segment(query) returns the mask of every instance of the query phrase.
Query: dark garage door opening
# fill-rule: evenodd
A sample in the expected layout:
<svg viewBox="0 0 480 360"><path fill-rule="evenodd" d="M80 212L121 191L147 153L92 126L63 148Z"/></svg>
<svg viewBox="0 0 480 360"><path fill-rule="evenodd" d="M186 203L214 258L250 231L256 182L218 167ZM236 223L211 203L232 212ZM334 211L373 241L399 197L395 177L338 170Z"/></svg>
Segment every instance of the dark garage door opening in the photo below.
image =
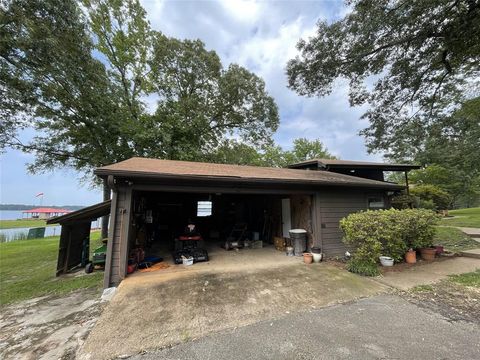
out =
<svg viewBox="0 0 480 360"><path fill-rule="evenodd" d="M242 239L255 240L262 240L265 245L273 242L273 236L282 236L282 215L281 200L286 196L274 195L225 194L221 193L206 194L139 191L135 191L133 195L131 226L129 240L129 249L142 248L147 254L168 257L175 249L175 239L181 235L188 224L195 224L197 231L201 234L203 239L202 246L209 248L222 246L228 238L232 236L232 229L245 229Z"/></svg>

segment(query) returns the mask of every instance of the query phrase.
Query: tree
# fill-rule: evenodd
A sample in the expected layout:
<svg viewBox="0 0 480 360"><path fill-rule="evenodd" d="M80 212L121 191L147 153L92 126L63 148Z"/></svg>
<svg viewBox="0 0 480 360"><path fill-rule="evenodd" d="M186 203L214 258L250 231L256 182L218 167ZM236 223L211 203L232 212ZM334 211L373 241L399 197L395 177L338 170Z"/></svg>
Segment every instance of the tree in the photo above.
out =
<svg viewBox="0 0 480 360"><path fill-rule="evenodd" d="M328 150L319 139L313 140L309 140L305 138L298 138L293 141L293 146L292 150L285 150L281 147L277 145L269 146L264 152L262 157L263 159L264 166L283 167L296 163L307 160L322 158L327 159L336 159Z"/></svg>
<svg viewBox="0 0 480 360"><path fill-rule="evenodd" d="M419 170L412 171L410 175L410 181L417 186L433 186L449 194L450 198L450 203L461 207L465 206L468 207L474 205L478 199L480 192L478 177L467 171L466 172L454 167L445 167L434 164Z"/></svg>
<svg viewBox="0 0 480 360"><path fill-rule="evenodd" d="M431 202L435 210L444 210L448 209L451 205L452 198L449 193L443 190L439 186L429 185L421 185L413 187L410 191L411 195L415 196L420 199L420 207L427 202ZM431 208L428 205L427 208Z"/></svg>
<svg viewBox="0 0 480 360"><path fill-rule="evenodd" d="M297 46L301 54L287 64L287 73L290 87L302 95L315 96L324 96L331 93L336 79L345 78L349 81L351 105L370 105L363 117L369 120L370 126L362 132L367 137L369 150L398 151L398 149L422 144L424 130L439 116L449 113L467 99L478 96L480 51L480 2L476 0L439 0L409 1L405 0L387 1L353 0L347 2L352 9L343 19L329 24L324 21L319 21L316 35L306 41L302 39ZM373 87L366 86L371 80L375 81ZM405 139L416 140L409 143Z"/></svg>
<svg viewBox="0 0 480 360"><path fill-rule="evenodd" d="M271 135L278 126L278 111L274 100L267 94L263 80L235 64L224 70L216 52L206 50L200 41L181 41L167 37L151 29L144 10L138 0L119 1L113 0L85 0L81 8L75 0L11 0L1 6L0 88L2 92L1 129L9 132L0 138L2 147L9 146L36 154L35 162L28 168L34 172L51 170L61 166L67 166L83 172L90 180L93 168L126 159L132 156L149 156L161 158L198 160L217 149L229 133L236 135L253 146L263 146L271 142ZM24 145L15 135L19 128L33 126L39 134L30 142ZM149 96L158 99L153 109L147 109L146 100ZM110 191L104 183L104 199L110 198Z"/></svg>

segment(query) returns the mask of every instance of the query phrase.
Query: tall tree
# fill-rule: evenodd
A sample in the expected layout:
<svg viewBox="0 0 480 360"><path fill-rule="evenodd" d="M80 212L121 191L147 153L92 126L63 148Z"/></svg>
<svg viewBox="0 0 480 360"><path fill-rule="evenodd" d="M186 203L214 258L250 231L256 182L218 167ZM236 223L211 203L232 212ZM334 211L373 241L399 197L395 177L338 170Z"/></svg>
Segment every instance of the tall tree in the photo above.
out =
<svg viewBox="0 0 480 360"><path fill-rule="evenodd" d="M399 144L405 144L406 135L421 140L421 133L417 130L426 128L439 114L451 111L467 98L478 96L480 64L480 0L426 0L422 1L400 0L353 0L346 3L352 8L344 18L330 24L324 21L319 21L316 35L306 41L302 40L297 44L300 55L288 63L287 71L290 87L302 95L315 96L325 96L332 91L335 79L347 78L350 86L349 98L352 105L369 104L369 110L362 116L370 121L370 126L362 132L367 137L369 150L395 151ZM374 79L374 86L366 85Z"/></svg>
<svg viewBox="0 0 480 360"><path fill-rule="evenodd" d="M278 125L278 109L266 90L262 79L235 64L224 70L218 57L213 51L207 51L201 41L181 41L166 37L150 28L145 12L138 0L84 0L81 7L76 0L10 0L0 5L0 47L1 130L5 131L0 137L0 147L10 146L35 154L35 162L29 166L31 171L48 171L61 166L72 167L91 178L93 168L126 159L134 155L176 159L198 159L216 149L228 134L236 135L253 146L263 146L271 142L271 135ZM38 135L30 142L24 144L15 136L20 127L35 127ZM156 99L156 104L147 109L146 101L149 97ZM110 190L104 185L104 199L109 198Z"/></svg>

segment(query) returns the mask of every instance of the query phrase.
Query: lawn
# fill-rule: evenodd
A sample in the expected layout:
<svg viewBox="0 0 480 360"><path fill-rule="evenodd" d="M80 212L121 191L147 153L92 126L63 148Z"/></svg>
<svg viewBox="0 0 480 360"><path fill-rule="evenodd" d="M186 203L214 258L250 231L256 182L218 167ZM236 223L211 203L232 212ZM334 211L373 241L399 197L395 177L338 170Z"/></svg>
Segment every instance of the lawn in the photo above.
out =
<svg viewBox="0 0 480 360"><path fill-rule="evenodd" d="M57 260L59 236L40 239L22 240L5 243L0 243L0 305L52 294L59 295L83 288L102 287L103 272L99 271L87 275L83 272L79 272L74 275L55 277ZM94 232L91 236L91 251L100 245L100 232Z"/></svg>
<svg viewBox="0 0 480 360"><path fill-rule="evenodd" d="M31 219L22 219L18 220L0 220L0 229L20 228L35 227L42 227L46 226L46 224L45 220ZM47 225L50 226L52 225Z"/></svg>
<svg viewBox="0 0 480 360"><path fill-rule="evenodd" d="M467 227L475 227L480 228L480 206L475 208L462 209L454 210L449 210L449 215L455 216L451 218L442 218L442 225L450 226Z"/></svg>
<svg viewBox="0 0 480 360"><path fill-rule="evenodd" d="M450 280L458 284L466 286L480 288L480 269L477 269L477 270L473 272L456 275L452 275L450 276Z"/></svg>
<svg viewBox="0 0 480 360"><path fill-rule="evenodd" d="M440 226L436 228L436 233L434 239L434 245L441 245L445 247L445 249L454 252L478 248L480 247L480 243L479 243L463 233L462 231L454 227Z"/></svg>

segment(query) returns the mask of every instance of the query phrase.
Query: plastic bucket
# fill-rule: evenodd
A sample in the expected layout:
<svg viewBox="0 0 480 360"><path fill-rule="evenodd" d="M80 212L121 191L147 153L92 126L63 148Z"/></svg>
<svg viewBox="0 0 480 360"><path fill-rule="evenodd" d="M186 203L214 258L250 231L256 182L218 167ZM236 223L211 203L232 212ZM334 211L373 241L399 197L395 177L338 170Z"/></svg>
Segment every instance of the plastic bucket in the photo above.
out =
<svg viewBox="0 0 480 360"><path fill-rule="evenodd" d="M322 258L322 254L320 253L313 253L312 251L313 259L314 263L318 263L320 262Z"/></svg>

